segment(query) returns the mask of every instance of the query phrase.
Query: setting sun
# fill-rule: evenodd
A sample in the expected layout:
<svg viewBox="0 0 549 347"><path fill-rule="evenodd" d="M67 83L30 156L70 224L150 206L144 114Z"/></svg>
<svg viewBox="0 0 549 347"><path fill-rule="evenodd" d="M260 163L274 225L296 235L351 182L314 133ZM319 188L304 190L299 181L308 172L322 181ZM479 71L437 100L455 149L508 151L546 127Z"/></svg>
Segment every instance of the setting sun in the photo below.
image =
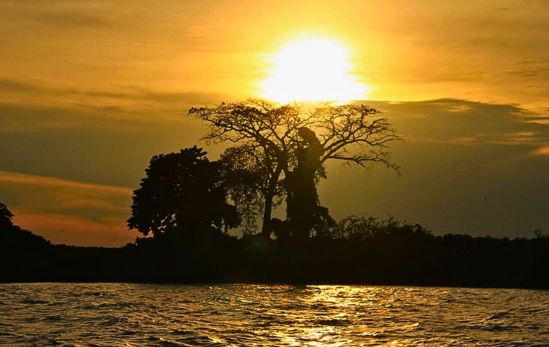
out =
<svg viewBox="0 0 549 347"><path fill-rule="evenodd" d="M365 98L368 90L367 86L360 83L350 74L352 66L349 60L349 49L334 40L319 38L308 38L297 40L289 43L283 47L273 56L272 65L267 79L262 82L261 86L263 97L282 103L294 101L307 101L311 102L326 101L346 101Z"/></svg>

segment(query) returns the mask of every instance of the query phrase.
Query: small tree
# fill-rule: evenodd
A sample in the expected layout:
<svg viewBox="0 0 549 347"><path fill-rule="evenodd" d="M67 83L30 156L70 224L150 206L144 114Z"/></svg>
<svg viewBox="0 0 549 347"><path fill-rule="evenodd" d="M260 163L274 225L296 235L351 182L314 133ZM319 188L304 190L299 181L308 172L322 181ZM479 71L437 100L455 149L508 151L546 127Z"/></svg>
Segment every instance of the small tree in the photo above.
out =
<svg viewBox="0 0 549 347"><path fill-rule="evenodd" d="M13 225L12 219L14 216L4 203L0 203L0 229L9 228L11 228Z"/></svg>
<svg viewBox="0 0 549 347"><path fill-rule="evenodd" d="M135 190L133 195L132 214L128 221L128 226L132 229L136 229L145 235L151 232L156 236L168 233L180 233L189 235L207 231L220 230L238 226L240 221L235 207L227 202L227 191L222 179L221 162L210 162L206 157L206 152L195 146L176 153L153 156L146 171L146 177L142 179L139 189Z"/></svg>

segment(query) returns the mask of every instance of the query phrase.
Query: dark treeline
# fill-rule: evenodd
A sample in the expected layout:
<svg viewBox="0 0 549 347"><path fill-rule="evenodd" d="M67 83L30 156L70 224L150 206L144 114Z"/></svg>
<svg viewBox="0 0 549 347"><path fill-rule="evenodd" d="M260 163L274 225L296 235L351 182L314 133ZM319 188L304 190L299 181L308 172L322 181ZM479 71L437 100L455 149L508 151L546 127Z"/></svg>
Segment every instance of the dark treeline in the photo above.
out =
<svg viewBox="0 0 549 347"><path fill-rule="evenodd" d="M347 217L330 234L318 235L299 242L268 240L260 236L249 236L238 239L221 233L208 233L201 236L164 235L157 238L140 238L135 243L119 248L78 247L53 244L15 226L8 227L4 224L0 230L0 281L110 281L186 283L229 282L267 283L329 283L454 286L508 287L549 289L549 237L541 234L529 239L512 239L458 235L435 236L420 226L395 221L363 217Z"/></svg>
<svg viewBox="0 0 549 347"><path fill-rule="evenodd" d="M326 161L337 161L366 168L378 163L398 172L398 167L390 161L388 144L399 139L395 131L377 110L361 105L327 106L308 108L295 104L279 106L262 101L252 101L220 105L216 107L191 109L189 113L209 125L205 141L231 143L218 160L210 160L204 150L196 146L153 157L138 188L134 192L128 226L144 235L127 246L115 249L53 245L43 239L12 224L12 214L5 205L0 204L0 281L103 281L182 282L341 283L549 288L549 238L538 230L535 238L514 240L462 235L436 236L418 224L403 223L394 219L380 220L375 218L350 216L339 221L334 220L326 207L321 205L317 187L319 180L327 178ZM285 220L272 217L272 211L278 206L285 207Z"/></svg>

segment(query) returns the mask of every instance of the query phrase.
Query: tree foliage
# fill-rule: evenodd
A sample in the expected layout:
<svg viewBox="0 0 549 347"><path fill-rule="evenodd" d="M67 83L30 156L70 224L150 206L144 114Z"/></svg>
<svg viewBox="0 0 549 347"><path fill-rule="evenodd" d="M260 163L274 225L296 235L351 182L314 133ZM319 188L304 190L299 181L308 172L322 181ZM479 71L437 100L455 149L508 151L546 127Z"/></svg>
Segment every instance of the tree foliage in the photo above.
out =
<svg viewBox="0 0 549 347"><path fill-rule="evenodd" d="M152 232L155 236L167 233L178 232L189 234L196 234L203 231L216 230L237 226L240 221L235 207L227 202L227 190L222 179L222 164L216 161L210 162L206 157L206 152L196 146L191 148L184 149L179 152L154 156L146 170L146 177L142 179L139 189L135 190L133 195L132 214L128 221L128 226L146 235Z"/></svg>
<svg viewBox="0 0 549 347"><path fill-rule="evenodd" d="M223 178L230 200L237 208L239 214L242 218L242 226L244 234L247 235L255 233L257 229L257 222L260 217L263 210L264 196L271 193L269 168L265 166L265 162L261 160L262 156L258 149L245 145L230 147L225 150L220 159L223 169ZM282 200L283 188L279 183L274 189L274 193L273 206L277 206Z"/></svg>
<svg viewBox="0 0 549 347"><path fill-rule="evenodd" d="M306 120L302 119L299 107L293 105L277 106L269 102L258 100L249 100L245 102L233 103L223 103L216 107L191 108L189 114L206 122L209 130L204 138L208 143L230 142L239 147L238 151L239 155L249 158L255 157L260 158L259 163L254 164L253 171L262 171L262 187L259 191L263 198L263 218L262 233L270 233L269 224L275 199L280 193L280 178L283 171L287 171L291 153L298 140L296 129L306 124Z"/></svg>
<svg viewBox="0 0 549 347"><path fill-rule="evenodd" d="M8 208L5 204L0 202L0 228L4 229L13 226L12 219L14 216L13 214Z"/></svg>
<svg viewBox="0 0 549 347"><path fill-rule="evenodd" d="M190 108L189 114L205 122L208 126L208 132L203 139L210 143L229 142L237 146L227 151L227 158L237 158L236 154L251 165L243 165L241 169L248 169L261 177L260 184L255 186L263 198L263 221L262 232L266 235L270 234L271 212L275 199L283 194L287 196L287 211L289 220L298 234L311 227L320 219L328 220L327 209L320 206L316 187L318 179L325 176L325 163L329 160L338 160L348 164L355 164L367 169L377 162L398 171L397 166L390 161L389 143L400 139L387 120L376 110L360 104L334 106L324 105L317 107L294 103L285 105L277 105L263 100L248 100L244 102L230 103L223 103L215 107Z"/></svg>
<svg viewBox="0 0 549 347"><path fill-rule="evenodd" d="M321 140L321 145L324 151L320 160L322 164L331 159L342 161L346 164L355 164L368 169L372 164L379 163L398 171L398 166L391 162L388 146L390 143L400 139L395 130L386 118L377 110L361 104L352 104L339 106L329 106L317 108L314 112L315 116L314 128Z"/></svg>
<svg viewBox="0 0 549 347"><path fill-rule="evenodd" d="M370 216L365 215L361 216L350 215L340 220L328 233L322 236L330 238L355 241L376 240L398 240L402 241L407 240L426 240L434 237L431 232L423 227L419 224L415 224L399 221L392 217L383 220Z"/></svg>
<svg viewBox="0 0 549 347"><path fill-rule="evenodd" d="M42 236L36 235L29 231L25 230L14 224L12 220L14 215L4 203L0 202L0 256L11 253L16 254L21 254L30 251L34 251L39 248L42 249L51 246L50 242L44 239Z"/></svg>

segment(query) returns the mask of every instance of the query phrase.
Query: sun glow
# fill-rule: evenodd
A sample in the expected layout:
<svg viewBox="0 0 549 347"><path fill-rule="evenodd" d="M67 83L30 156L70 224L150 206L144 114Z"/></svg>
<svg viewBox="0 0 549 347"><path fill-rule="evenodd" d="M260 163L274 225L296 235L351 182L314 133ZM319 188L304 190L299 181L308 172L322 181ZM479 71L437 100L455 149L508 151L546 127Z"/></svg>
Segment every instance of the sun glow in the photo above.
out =
<svg viewBox="0 0 549 347"><path fill-rule="evenodd" d="M273 56L273 65L269 71L270 76L261 83L262 96L274 101L283 103L295 101L317 102L326 101L333 101L342 102L365 98L368 90L367 86L358 82L350 73L352 66L349 60L349 50L336 41L322 38L308 38L297 40L289 43Z"/></svg>

